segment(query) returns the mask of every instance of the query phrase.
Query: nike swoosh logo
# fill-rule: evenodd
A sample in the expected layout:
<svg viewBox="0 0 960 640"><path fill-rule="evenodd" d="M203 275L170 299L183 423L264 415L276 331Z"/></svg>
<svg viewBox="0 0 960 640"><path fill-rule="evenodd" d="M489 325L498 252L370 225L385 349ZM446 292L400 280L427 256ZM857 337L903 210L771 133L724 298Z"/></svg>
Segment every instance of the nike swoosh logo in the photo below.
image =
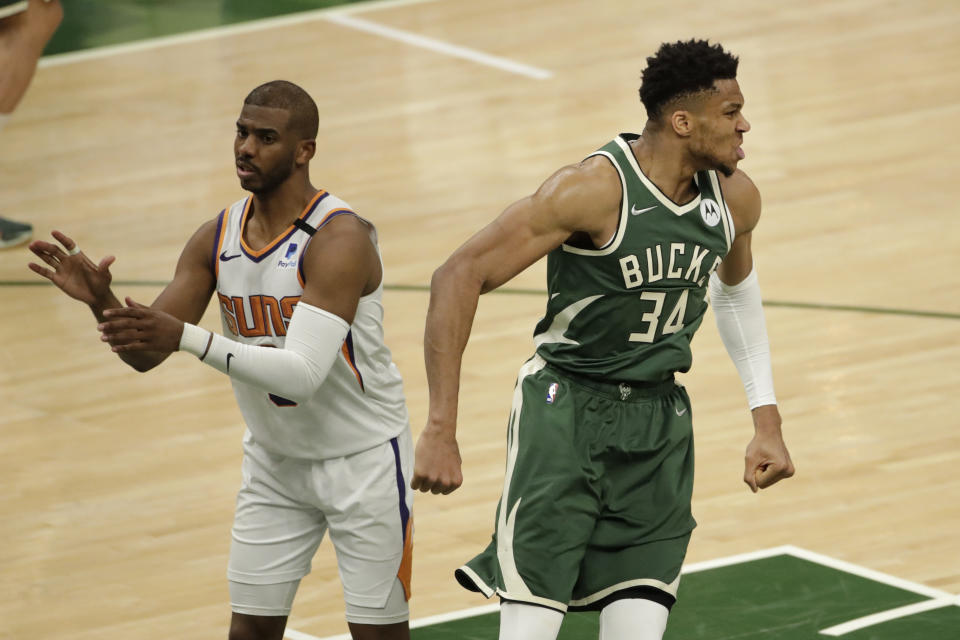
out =
<svg viewBox="0 0 960 640"><path fill-rule="evenodd" d="M649 211L658 207L655 205L641 209L637 209L635 205L631 205L631 215L639 215Z"/></svg>
<svg viewBox="0 0 960 640"><path fill-rule="evenodd" d="M678 417L682 416L687 412L687 408L685 406L682 410L679 408L675 408L675 412Z"/></svg>
<svg viewBox="0 0 960 640"><path fill-rule="evenodd" d="M235 357L233 353L228 353L226 357L226 372L229 373L230 367L230 359L234 357Z"/></svg>
<svg viewBox="0 0 960 640"><path fill-rule="evenodd" d="M231 256L227 256L225 251L219 255L221 261L227 261L240 257L241 254L236 254Z"/></svg>

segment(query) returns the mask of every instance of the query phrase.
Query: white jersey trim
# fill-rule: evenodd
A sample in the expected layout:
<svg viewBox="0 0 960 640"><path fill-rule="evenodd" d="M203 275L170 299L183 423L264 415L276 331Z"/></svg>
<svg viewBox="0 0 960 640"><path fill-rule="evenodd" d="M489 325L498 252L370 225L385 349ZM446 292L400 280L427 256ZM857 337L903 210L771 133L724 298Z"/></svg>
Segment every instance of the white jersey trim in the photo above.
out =
<svg viewBox="0 0 960 640"><path fill-rule="evenodd" d="M589 249L579 248L565 243L561 245L562 250L576 255L597 256L602 256L611 254L618 248L625 234L627 223L629 204L627 194L627 185L625 177L619 165L610 153L603 151L599 151L587 157L603 156L607 158L616 170L620 178L622 195L621 200L621 208L618 227L614 236L602 247L598 249Z"/></svg>
<svg viewBox="0 0 960 640"><path fill-rule="evenodd" d="M735 237L735 232L733 220L719 183L719 177L715 171L710 171L709 174L712 187L720 203L722 214L721 219L723 223L727 246L728 253Z"/></svg>
<svg viewBox="0 0 960 640"><path fill-rule="evenodd" d="M677 205L658 188L644 173L639 166L628 142L624 140L621 136L616 136L615 141L621 148L624 152L631 167L650 192L661 204L676 215L681 216L699 207L701 197L699 193L692 201L683 205Z"/></svg>

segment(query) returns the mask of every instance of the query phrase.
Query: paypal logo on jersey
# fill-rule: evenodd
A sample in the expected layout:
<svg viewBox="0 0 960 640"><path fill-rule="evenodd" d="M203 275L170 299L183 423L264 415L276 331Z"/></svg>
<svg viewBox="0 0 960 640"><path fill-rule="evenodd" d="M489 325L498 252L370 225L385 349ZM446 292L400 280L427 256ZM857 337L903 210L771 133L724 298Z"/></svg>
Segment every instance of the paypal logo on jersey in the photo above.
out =
<svg viewBox="0 0 960 640"><path fill-rule="evenodd" d="M290 242L287 247L284 258L278 261L277 266L283 268L291 268L297 266L296 256L298 248L298 244L294 242Z"/></svg>

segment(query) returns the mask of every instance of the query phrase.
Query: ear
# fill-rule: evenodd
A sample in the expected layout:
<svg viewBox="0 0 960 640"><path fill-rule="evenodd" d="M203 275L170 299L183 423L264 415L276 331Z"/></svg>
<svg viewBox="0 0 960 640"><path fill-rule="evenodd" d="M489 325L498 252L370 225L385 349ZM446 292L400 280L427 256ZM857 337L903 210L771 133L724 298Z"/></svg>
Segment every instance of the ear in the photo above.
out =
<svg viewBox="0 0 960 640"><path fill-rule="evenodd" d="M675 110L670 116L670 123L675 133L681 137L688 137L692 134L694 126L693 117L689 111L683 110Z"/></svg>
<svg viewBox="0 0 960 640"><path fill-rule="evenodd" d="M306 165L314 157L316 149L316 141L312 139L308 140L301 140L298 144L295 156L296 162L299 165Z"/></svg>

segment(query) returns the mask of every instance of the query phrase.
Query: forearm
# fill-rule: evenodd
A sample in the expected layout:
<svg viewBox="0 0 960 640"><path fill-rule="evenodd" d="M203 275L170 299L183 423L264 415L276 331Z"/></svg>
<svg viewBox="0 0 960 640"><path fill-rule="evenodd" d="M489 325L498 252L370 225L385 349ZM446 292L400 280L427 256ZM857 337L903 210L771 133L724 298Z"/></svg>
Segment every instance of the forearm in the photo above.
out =
<svg viewBox="0 0 960 640"><path fill-rule="evenodd" d="M464 272L464 268L447 263L435 272L431 282L431 296L426 322L424 341L424 352L430 403L427 428L449 430L455 433L458 408L458 398L462 356L469 338L480 294L482 283Z"/></svg>
<svg viewBox="0 0 960 640"><path fill-rule="evenodd" d="M724 284L715 273L709 283L712 304L719 333L728 353L735 365L743 383L751 410L768 405L776 405L769 344L759 286L755 269L741 282L732 286Z"/></svg>
<svg viewBox="0 0 960 640"><path fill-rule="evenodd" d="M245 344L185 323L179 349L197 356L203 362L234 379L297 402L303 402L314 396L332 367L349 329L349 325L339 317L301 302L297 307L291 320L283 349Z"/></svg>

